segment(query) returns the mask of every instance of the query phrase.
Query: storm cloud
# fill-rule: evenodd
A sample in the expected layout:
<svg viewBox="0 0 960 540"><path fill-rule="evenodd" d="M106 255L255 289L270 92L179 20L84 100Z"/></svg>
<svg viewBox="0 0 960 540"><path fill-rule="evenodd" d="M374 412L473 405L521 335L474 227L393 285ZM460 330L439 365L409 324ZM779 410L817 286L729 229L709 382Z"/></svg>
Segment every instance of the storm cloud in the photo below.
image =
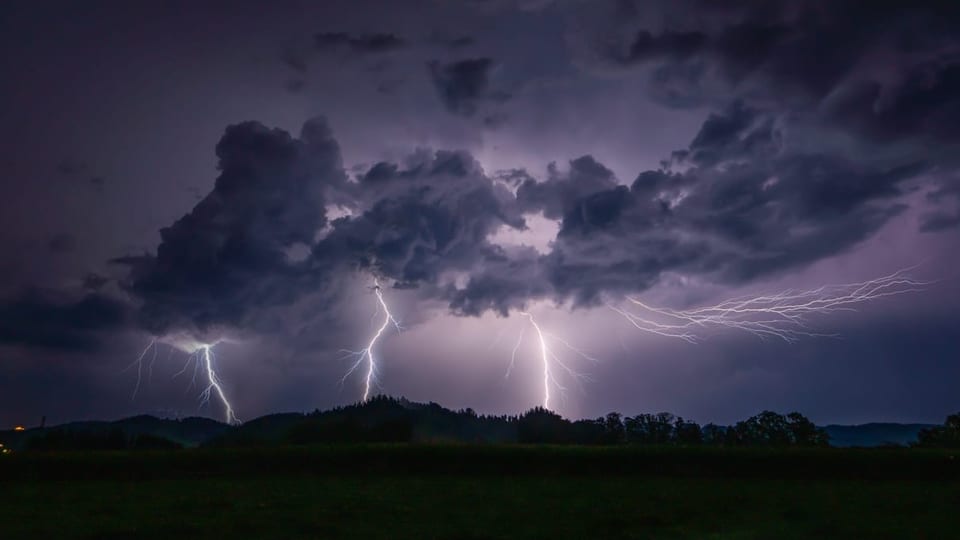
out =
<svg viewBox="0 0 960 540"><path fill-rule="evenodd" d="M186 336L205 343L236 337L222 347L224 383L243 412L334 405L354 396L335 387L344 374L337 349L364 345L376 299L370 289L375 278L406 329L382 341L385 391L493 412L512 412L538 401L526 379L503 386L513 399L493 398L476 380L500 381L523 311L534 314L548 332L605 361L589 374L598 380L582 413L655 409L707 415L723 400L732 419L769 405L755 389L776 388L799 409L833 376L836 410L884 411L888 392L903 373L949 393L956 347L947 337L915 345L929 330L956 327L955 240L960 230L960 9L951 3L654 0L409 2L333 1L263 5L169 7L166 3L104 3L93 9L50 10L23 3L0 17L1 67L10 82L0 90L5 156L0 185L0 346L16 365L4 372L62 385L74 373L110 386L150 337ZM621 307L627 294L669 308L694 307L744 294L856 281L918 264L929 291L877 301L856 320L832 313L827 330L859 342L847 352L824 339L782 349L730 335L701 348L631 337L635 329L604 306ZM125 390L95 410L76 395L61 406L71 414L99 414L113 406L136 413ZM15 413L46 414L52 400L25 386ZM920 408L903 392L902 408L940 420L947 397L931 398ZM842 375L863 382L863 402L836 370L844 356L863 356ZM47 375L38 367L71 355L63 373ZM896 356L872 338L877 333L902 347ZM508 346L484 350L497 332Z"/></svg>
<svg viewBox="0 0 960 540"><path fill-rule="evenodd" d="M471 58L444 64L437 61L432 61L427 64L431 78L442 103L452 113L463 116L473 116L483 102L501 102L509 99L509 95L503 92L493 90L491 86L491 71L497 66L491 58Z"/></svg>
<svg viewBox="0 0 960 540"><path fill-rule="evenodd" d="M343 32L322 32L314 35L314 42L318 51L325 52L343 50L363 54L372 54L383 53L397 50L406 46L406 42L401 38L393 34L383 33L359 35L353 35Z"/></svg>
<svg viewBox="0 0 960 540"><path fill-rule="evenodd" d="M109 333L125 327L129 309L128 304L98 293L88 293L78 298L70 298L56 291L31 289L20 292L14 297L5 299L0 305L0 344L65 350L74 352L98 350Z"/></svg>
<svg viewBox="0 0 960 540"><path fill-rule="evenodd" d="M326 200L345 183L339 148L322 117L305 122L299 138L252 121L228 127L216 148L220 172L213 189L190 212L160 232L161 240L155 254L116 259L131 269L125 288L142 302L141 321L149 331L160 334L177 327L201 332L218 325L241 326L261 308L292 302L302 290L300 282L304 279L300 267L289 259L286 251L299 244L312 246L315 234L326 225Z"/></svg>

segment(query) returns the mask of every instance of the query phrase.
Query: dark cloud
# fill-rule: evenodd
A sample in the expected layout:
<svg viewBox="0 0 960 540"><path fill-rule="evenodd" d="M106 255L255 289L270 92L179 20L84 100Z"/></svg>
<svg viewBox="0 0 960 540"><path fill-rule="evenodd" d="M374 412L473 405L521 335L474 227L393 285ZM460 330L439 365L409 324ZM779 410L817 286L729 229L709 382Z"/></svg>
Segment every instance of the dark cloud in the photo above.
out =
<svg viewBox="0 0 960 540"><path fill-rule="evenodd" d="M527 212L543 212L544 216L550 219L558 220L568 213L581 198L600 191L608 190L615 187L617 183L613 172L598 162L591 156L587 155L570 161L568 171L561 173L552 162L548 167L548 178L540 183L529 176L519 185L516 195L519 205Z"/></svg>
<svg viewBox="0 0 960 540"><path fill-rule="evenodd" d="M448 286L444 292L448 300L453 313L463 316L478 316L487 311L492 311L506 317L510 311L524 308L528 301L544 297L551 293L550 285L544 278L539 254L533 249L528 247L510 248L494 247L485 251L485 256L475 264L469 280L463 288Z"/></svg>
<svg viewBox="0 0 960 540"><path fill-rule="evenodd" d="M718 156L728 157L735 153L754 154L749 145L776 143L758 130L756 139L724 139L723 130L740 130L742 124L758 121L757 110L775 134L774 123L807 131L800 143L811 153L837 153L839 144L860 151L849 159L870 161L872 156L897 156L901 161L930 162L931 183L941 183L944 195L929 199L942 207L927 214L921 223L922 231L949 229L958 222L951 187L960 135L960 8L951 2L923 1L904 6L894 2L873 3L868 10L858 2L835 2L824 5L790 1L705 3L698 0L651 3L622 2L599 18L594 31L586 30L581 41L608 65L624 67L641 66L648 69L650 94L658 102L678 108L739 102L739 114L712 117L701 133L705 138L677 155L703 167ZM716 137L742 148L718 147L709 139ZM600 13L602 3L586 8Z"/></svg>
<svg viewBox="0 0 960 540"><path fill-rule="evenodd" d="M376 90L378 93L386 95L392 95L397 93L403 86L405 82L403 79L392 79L390 80L384 80L377 83Z"/></svg>
<svg viewBox="0 0 960 540"><path fill-rule="evenodd" d="M323 119L312 119L305 124L298 139L281 130L267 128L255 121L229 126L216 148L220 172L213 190L198 203L192 211L161 231L161 242L155 255L122 258L117 261L131 266L131 275L124 286L142 301L141 322L151 331L160 334L174 328L202 331L217 325L240 325L264 308L293 301L301 291L303 277L296 263L288 259L287 250L298 244L313 245L315 235L326 225L325 203L331 192L342 187L345 180L338 146Z"/></svg>
<svg viewBox="0 0 960 540"><path fill-rule="evenodd" d="M217 148L222 172L213 191L188 214L162 232L157 254L124 259L133 269L126 288L144 303L140 312L148 329L161 334L175 328L203 331L216 325L248 328L265 308L295 303L303 294L316 293L334 297L335 291L322 292L356 270L365 270L402 289L418 288L420 297L446 300L455 314L478 315L489 309L502 314L547 296L577 306L595 304L610 295L642 291L656 284L665 273L696 275L713 282L741 283L759 276L796 269L851 248L900 212L904 183L929 169L923 162L862 162L834 152L802 151L787 147L772 115L738 101L708 116L686 149L674 153L666 168L642 172L629 187L619 184L613 172L590 155L571 160L564 170L552 163L541 182L520 169L487 175L470 154L460 151L419 151L398 162L379 162L357 174L355 181L346 181L336 142L322 121L309 121L299 139L252 122L230 127ZM500 227L526 228L522 215L537 213L561 223L550 252L542 255L530 248L504 248L489 240ZM335 201L351 213L328 224L324 208ZM291 258L287 252L297 244L310 249L307 259Z"/></svg>
<svg viewBox="0 0 960 540"><path fill-rule="evenodd" d="M945 178L940 187L928 194L928 200L939 208L922 216L921 232L935 232L953 228L960 227L960 176Z"/></svg>
<svg viewBox="0 0 960 540"><path fill-rule="evenodd" d="M287 91L294 94L299 93L306 87L306 81L302 79L291 79L286 82L284 86Z"/></svg>
<svg viewBox="0 0 960 540"><path fill-rule="evenodd" d="M450 37L439 35L435 35L429 40L441 47L455 51L472 46L476 43L476 39L471 36L465 35Z"/></svg>
<svg viewBox="0 0 960 540"><path fill-rule="evenodd" d="M960 9L953 3L933 1L912 3L908 11L895 2L872 3L869 9L857 2L835 2L825 5L797 2L732 2L720 6L694 2L662 2L639 9L615 12L622 20L605 22L592 39L594 49L606 60L621 65L645 64L655 66L650 83L659 101L688 107L698 96L715 100L719 93L779 103L787 107L818 111L826 121L877 139L929 138L954 141L960 139L960 92ZM636 20L640 28L618 40L603 32L626 18ZM713 84L709 94L702 91L709 78L726 88ZM696 8L697 17L682 16ZM652 12L660 17L646 17Z"/></svg>
<svg viewBox="0 0 960 540"><path fill-rule="evenodd" d="M77 246L77 239L72 234L66 233L58 233L49 238L46 244L47 248L52 252L60 254L73 251Z"/></svg>
<svg viewBox="0 0 960 540"><path fill-rule="evenodd" d="M468 272L494 250L487 238L501 226L524 228L524 222L509 191L486 176L476 161L466 152L422 151L411 156L402 164L383 162L374 165L360 177L355 195L364 209L358 215L334 220L331 232L314 249L314 260L321 264L336 260L348 260L408 287L418 284L433 287L446 272Z"/></svg>
<svg viewBox="0 0 960 540"><path fill-rule="evenodd" d="M510 186L515 187L519 186L528 180L533 181L537 180L524 169L515 168L496 171L492 176L493 178Z"/></svg>
<svg viewBox="0 0 960 540"><path fill-rule="evenodd" d="M287 47L282 50L280 56L282 63L300 75L306 74L308 67L308 56L305 50L292 47Z"/></svg>
<svg viewBox="0 0 960 540"><path fill-rule="evenodd" d="M960 46L956 55L908 67L892 88L876 81L860 81L840 88L825 107L827 116L837 124L851 127L876 140L891 141L911 136L926 139L955 143L960 142L960 64Z"/></svg>
<svg viewBox="0 0 960 540"><path fill-rule="evenodd" d="M490 74L495 65L494 61L489 58L472 58L445 64L435 61L428 63L428 68L434 85L443 104L450 112L463 116L473 116L482 102L488 101L501 102L510 97L504 93L491 90Z"/></svg>
<svg viewBox="0 0 960 540"><path fill-rule="evenodd" d="M57 171L61 174L67 176L74 176L83 173L88 170L88 165L81 161L74 159L66 158L57 163Z"/></svg>
<svg viewBox="0 0 960 540"><path fill-rule="evenodd" d="M353 35L342 32L324 32L313 35L316 48L322 52L339 51L343 50L363 54L373 54L390 52L406 47L406 41L394 34L382 33L359 35Z"/></svg>
<svg viewBox="0 0 960 540"><path fill-rule="evenodd" d="M686 150L674 154L684 171L654 170L641 173L630 187L613 185L605 168L589 159L583 166L570 165L578 180L552 178L540 183L524 182L517 194L526 211L543 210L550 215L563 211L561 227L551 252L543 258L544 270L557 297L588 305L602 300L604 294L642 291L656 283L665 272L698 275L712 281L737 283L775 272L795 269L847 249L866 238L904 208L897 198L904 193L904 182L928 170L924 163L908 162L893 166L857 162L835 153L790 152L780 147L778 132L758 113L737 102L725 111L710 116Z"/></svg>
<svg viewBox="0 0 960 540"><path fill-rule="evenodd" d="M960 226L960 212L951 213L943 212L928 213L925 217L921 226L921 231L926 232L934 232L954 228Z"/></svg>
<svg viewBox="0 0 960 540"><path fill-rule="evenodd" d="M85 275L82 281L82 287L86 290L95 292L100 290L111 280L104 276L92 272Z"/></svg>
<svg viewBox="0 0 960 540"><path fill-rule="evenodd" d="M334 300L341 279L363 269L401 288L419 288L421 296L451 300L452 296L440 283L479 267L510 266L505 254L488 239L499 227L526 227L514 197L502 183L487 177L472 155L461 151L418 151L400 163L380 162L361 173L354 182L346 181L337 144L322 119L307 122L299 139L252 122L230 126L217 146L221 172L212 191L189 213L161 231L161 242L155 254L117 258L116 262L130 267L130 276L122 284L140 303L140 324L158 336L180 330L199 334L224 328L253 329L266 324L263 312L273 307L290 305L313 293ZM335 203L350 209L351 214L327 223L325 207ZM298 245L313 253L305 259L288 255Z"/></svg>
<svg viewBox="0 0 960 540"><path fill-rule="evenodd" d="M89 293L79 299L64 299L53 292L30 288L0 303L0 344L47 348L74 351L93 351L99 348L105 333L118 330L126 325L128 307L124 304L101 294Z"/></svg>

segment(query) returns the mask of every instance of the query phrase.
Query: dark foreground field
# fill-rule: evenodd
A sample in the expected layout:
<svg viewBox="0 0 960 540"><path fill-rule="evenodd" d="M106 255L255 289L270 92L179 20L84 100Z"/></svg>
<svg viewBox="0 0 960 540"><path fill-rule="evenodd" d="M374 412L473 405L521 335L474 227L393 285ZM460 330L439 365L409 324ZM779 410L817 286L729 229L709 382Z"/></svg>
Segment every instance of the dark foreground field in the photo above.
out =
<svg viewBox="0 0 960 540"><path fill-rule="evenodd" d="M960 506L960 461L947 452L913 450L793 450L450 446L335 446L329 447L250 450L188 450L165 453L120 453L1 456L0 472L0 538L757 538L960 538L955 512Z"/></svg>

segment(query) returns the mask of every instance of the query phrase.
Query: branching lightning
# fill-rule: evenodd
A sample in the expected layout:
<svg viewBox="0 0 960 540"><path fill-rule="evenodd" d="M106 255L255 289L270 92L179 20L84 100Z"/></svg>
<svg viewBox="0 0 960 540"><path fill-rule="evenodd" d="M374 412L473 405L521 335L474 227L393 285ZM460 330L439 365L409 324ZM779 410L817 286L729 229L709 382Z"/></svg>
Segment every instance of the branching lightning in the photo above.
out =
<svg viewBox="0 0 960 540"><path fill-rule="evenodd" d="M587 378L586 377L572 369L556 355L550 347L549 342L552 340L560 343L581 357L591 361L597 361L595 358L574 347L566 341L543 331L531 313L527 312L517 312L522 316L526 317L536 333L538 341L539 353L543 369L543 408L549 409L551 401L551 386L556 387L562 394L566 389L556 377L554 366L558 367L579 383ZM524 331L522 327L518 340L512 350L511 359L506 375L509 376L515 364L516 356L524 337Z"/></svg>
<svg viewBox="0 0 960 540"><path fill-rule="evenodd" d="M142 376L142 366L145 355L152 349L156 352L156 338L152 338L145 347L136 360L123 370L124 372L134 366L137 366L137 377L135 386L131 398L131 400L135 399L140 387Z"/></svg>
<svg viewBox="0 0 960 540"><path fill-rule="evenodd" d="M213 368L214 356L212 351L213 345L203 344L195 353L199 358L202 357L209 384L201 394L201 399L203 403L208 403L212 391L215 391L223 404L225 409L225 416L227 424L240 424L239 420L235 415L232 407L225 395L220 381Z"/></svg>
<svg viewBox="0 0 960 540"><path fill-rule="evenodd" d="M376 382L377 366L377 361L374 353L374 349L377 343L389 326L393 324L399 333L402 329L400 324L391 313L382 293L382 289L377 279L374 279L374 284L372 288L378 300L375 311L371 319L372 320L382 311L384 315L383 321L373 335L365 348L359 351L342 350L347 356L357 358L340 381L343 382L353 373L365 363L366 367L363 401L368 401L373 386Z"/></svg>
<svg viewBox="0 0 960 540"><path fill-rule="evenodd" d="M229 424L239 424L240 422L222 387L222 382L217 375L214 367L215 359L213 349L220 341L212 343L197 343L192 339L168 338L152 338L131 366L137 365L137 380L133 395L135 399L141 383L143 362L148 352L153 349L153 356L151 366L157 355L157 350L161 342L170 346L171 355L174 349L186 352L187 360L182 369L173 375L174 378L184 373L192 361L194 364L194 380L191 385L195 382L197 372L201 369L206 373L208 384L200 394L201 405L208 404L212 394L215 393L224 406L224 411L225 422Z"/></svg>
<svg viewBox="0 0 960 540"><path fill-rule="evenodd" d="M844 311L856 311L855 305L879 298L920 291L932 283L911 278L907 273L913 268L907 268L882 277L862 282L824 286L806 290L788 290L773 294L734 298L714 305L686 310L678 310L651 306L635 298L628 297L627 301L636 308L630 311L613 305L607 307L622 316L637 329L667 337L679 338L694 344L702 338L702 332L713 329L733 329L745 331L762 338L780 339L792 344L802 337L822 337L835 335L816 332L808 325L808 317L814 314L826 314Z"/></svg>

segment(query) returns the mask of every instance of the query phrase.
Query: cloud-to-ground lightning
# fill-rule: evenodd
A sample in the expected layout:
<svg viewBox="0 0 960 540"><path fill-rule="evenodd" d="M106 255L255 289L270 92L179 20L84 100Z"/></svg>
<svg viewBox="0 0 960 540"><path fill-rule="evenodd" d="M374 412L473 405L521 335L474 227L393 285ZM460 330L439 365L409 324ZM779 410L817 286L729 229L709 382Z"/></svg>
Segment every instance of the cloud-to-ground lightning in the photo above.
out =
<svg viewBox="0 0 960 540"><path fill-rule="evenodd" d="M344 381L362 365L366 363L367 368L365 378L363 397L364 402L368 400L373 386L376 382L377 364L375 353L375 346L389 326L393 324L399 333L403 329L391 313L383 294L382 289L377 279L374 279L373 291L377 298L377 306L372 319L376 317L382 310L384 317L382 322L373 335L365 348L359 351L343 350L350 357L357 357L355 361L341 380Z"/></svg>
<svg viewBox="0 0 960 540"><path fill-rule="evenodd" d="M210 343L201 343L189 338L177 337L166 337L162 338L152 338L132 365L137 365L137 381L134 391L134 398L141 384L142 363L148 352L153 349L155 358L159 344L163 343L174 349L185 352L188 356L187 362L181 370L173 375L176 377L186 371L187 367L191 361L195 363L195 372L201 368L206 375L208 383L200 395L201 405L208 404L212 393L215 393L223 405L225 422L229 424L239 424L240 421L226 395L215 369L215 356L212 349L223 340Z"/></svg>
<svg viewBox="0 0 960 540"><path fill-rule="evenodd" d="M672 337L695 343L703 337L702 332L714 329L733 329L745 331L762 338L776 338L791 343L803 337L821 337L834 335L815 332L808 324L809 316L817 314L826 314L844 311L856 311L854 305L880 298L920 291L933 282L922 281L909 277L909 268L876 279L855 283L828 285L806 290L787 290L772 294L733 298L714 305L684 310L655 307L629 296L626 301L635 308L629 311L614 305L607 306L622 316L637 329L667 337Z"/></svg>
<svg viewBox="0 0 960 540"><path fill-rule="evenodd" d="M543 331L531 313L527 312L518 312L521 316L526 317L536 334L538 339L539 355L542 363L543 375L543 408L550 409L551 403L551 386L555 386L561 393L566 389L555 376L553 365L557 366L579 383L587 377L572 369L555 354L548 343L552 340L560 343L581 357L596 362L595 358L574 347L566 341ZM515 364L516 356L522 342L525 330L521 328L520 335L516 344L512 350L511 359L506 376L509 376Z"/></svg>
<svg viewBox="0 0 960 540"><path fill-rule="evenodd" d="M195 354L202 357L209 384L201 394L201 397L204 402L209 402L211 392L215 391L223 404L225 409L225 416L227 424L236 424L240 423L224 393L221 383L213 367L214 357L212 350L213 345L207 344L202 344Z"/></svg>

